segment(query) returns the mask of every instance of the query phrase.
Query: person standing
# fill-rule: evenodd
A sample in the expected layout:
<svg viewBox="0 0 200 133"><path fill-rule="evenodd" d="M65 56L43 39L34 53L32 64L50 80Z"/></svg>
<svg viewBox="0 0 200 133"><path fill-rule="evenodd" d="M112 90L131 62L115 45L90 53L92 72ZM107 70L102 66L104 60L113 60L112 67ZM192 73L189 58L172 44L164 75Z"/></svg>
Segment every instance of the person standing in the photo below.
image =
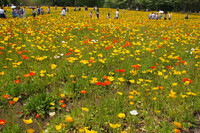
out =
<svg viewBox="0 0 200 133"><path fill-rule="evenodd" d="M164 20L167 20L167 12L165 12L164 15Z"/></svg>
<svg viewBox="0 0 200 133"><path fill-rule="evenodd" d="M169 13L169 19L170 21L172 17L172 13L170 11Z"/></svg>
<svg viewBox="0 0 200 133"><path fill-rule="evenodd" d="M37 14L40 15L40 7L38 5L37 10Z"/></svg>
<svg viewBox="0 0 200 133"><path fill-rule="evenodd" d="M41 15L45 14L44 13L44 11L42 7L41 9Z"/></svg>
<svg viewBox="0 0 200 133"><path fill-rule="evenodd" d="M97 19L99 19L99 7L98 9L97 7L96 12Z"/></svg>
<svg viewBox="0 0 200 133"><path fill-rule="evenodd" d="M22 13L23 15L21 8L19 6L19 18L22 18Z"/></svg>
<svg viewBox="0 0 200 133"><path fill-rule="evenodd" d="M0 18L6 18L4 16L4 12L3 7L1 7L0 12Z"/></svg>
<svg viewBox="0 0 200 133"><path fill-rule="evenodd" d="M152 18L152 14L150 13L148 17L148 19L151 19Z"/></svg>
<svg viewBox="0 0 200 133"><path fill-rule="evenodd" d="M118 19L119 17L119 9L117 9L115 19Z"/></svg>
<svg viewBox="0 0 200 133"><path fill-rule="evenodd" d="M92 10L90 14L89 13L91 19L92 17Z"/></svg>
<svg viewBox="0 0 200 133"><path fill-rule="evenodd" d="M24 8L22 10L23 14L23 18L27 17L26 16L26 14L25 5Z"/></svg>
<svg viewBox="0 0 200 133"><path fill-rule="evenodd" d="M15 9L13 7L11 14L12 12L12 17L15 18L16 16Z"/></svg>
<svg viewBox="0 0 200 133"><path fill-rule="evenodd" d="M189 14L187 12L185 19L188 19L189 18Z"/></svg>
<svg viewBox="0 0 200 133"><path fill-rule="evenodd" d="M34 7L32 10L33 17L35 18L36 14Z"/></svg>
<svg viewBox="0 0 200 133"><path fill-rule="evenodd" d="M107 14L107 19L111 18L110 17L110 13Z"/></svg>
<svg viewBox="0 0 200 133"><path fill-rule="evenodd" d="M64 18L66 14L66 12L65 7L64 9L63 7L61 14Z"/></svg>
<svg viewBox="0 0 200 133"><path fill-rule="evenodd" d="M48 7L47 13L50 14L50 7Z"/></svg>

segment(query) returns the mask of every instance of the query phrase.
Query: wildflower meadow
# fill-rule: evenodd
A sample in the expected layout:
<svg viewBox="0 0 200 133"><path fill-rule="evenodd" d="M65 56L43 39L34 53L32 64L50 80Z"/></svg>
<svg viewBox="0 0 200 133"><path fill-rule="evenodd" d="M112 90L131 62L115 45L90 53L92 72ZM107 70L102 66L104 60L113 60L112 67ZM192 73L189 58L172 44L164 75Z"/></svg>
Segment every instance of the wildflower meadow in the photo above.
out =
<svg viewBox="0 0 200 133"><path fill-rule="evenodd" d="M148 19L148 12L126 10L124 14L120 8L119 12L119 19L114 19L116 9L104 8L99 9L99 18L98 20L94 11L91 19L89 15L92 8L87 11L82 10L74 12L71 6L65 17L61 16L61 6L56 11L52 6L51 14L39 15L33 18L31 9L26 8L27 18L12 18L11 12L11 8L6 7L8 19L0 19L0 121L0 132L5 133L20 133L24 132L31 133L107 133L133 133L138 132L145 133L151 133L155 132L162 133L185 133L193 131L200 132L200 31L200 14L190 14L189 19L185 20L185 14L177 13L173 12L172 20L152 20ZM110 12L110 19L107 19L108 12ZM48 7L43 7L46 12Z"/></svg>

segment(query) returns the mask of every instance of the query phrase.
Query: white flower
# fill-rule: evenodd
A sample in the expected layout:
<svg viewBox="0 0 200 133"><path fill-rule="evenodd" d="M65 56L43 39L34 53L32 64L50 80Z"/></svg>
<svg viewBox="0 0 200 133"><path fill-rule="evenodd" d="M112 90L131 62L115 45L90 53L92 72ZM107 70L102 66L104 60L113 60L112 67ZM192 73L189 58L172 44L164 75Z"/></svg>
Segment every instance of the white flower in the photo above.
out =
<svg viewBox="0 0 200 133"><path fill-rule="evenodd" d="M61 53L60 56L63 56L65 54Z"/></svg>
<svg viewBox="0 0 200 133"><path fill-rule="evenodd" d="M65 43L65 41L62 41L62 43Z"/></svg>
<svg viewBox="0 0 200 133"><path fill-rule="evenodd" d="M137 110L133 110L129 112L131 113L129 114L133 115L137 115L138 114Z"/></svg>
<svg viewBox="0 0 200 133"><path fill-rule="evenodd" d="M190 52L190 54L193 54L193 52Z"/></svg>
<svg viewBox="0 0 200 133"><path fill-rule="evenodd" d="M50 112L49 115L51 117L53 117L55 114L55 112Z"/></svg>
<svg viewBox="0 0 200 133"><path fill-rule="evenodd" d="M195 48L191 48L192 51L195 51Z"/></svg>

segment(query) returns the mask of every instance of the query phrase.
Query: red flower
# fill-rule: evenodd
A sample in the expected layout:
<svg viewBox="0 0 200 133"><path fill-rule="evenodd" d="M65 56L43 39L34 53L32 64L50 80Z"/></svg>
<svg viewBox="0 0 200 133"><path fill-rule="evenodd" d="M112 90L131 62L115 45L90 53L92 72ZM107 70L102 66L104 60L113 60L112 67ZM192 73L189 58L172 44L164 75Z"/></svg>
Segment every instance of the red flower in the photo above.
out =
<svg viewBox="0 0 200 133"><path fill-rule="evenodd" d="M88 91L83 90L81 90L80 93L84 94Z"/></svg>
<svg viewBox="0 0 200 133"><path fill-rule="evenodd" d="M0 122L1 125L3 125L7 122L3 119L1 119Z"/></svg>
<svg viewBox="0 0 200 133"><path fill-rule="evenodd" d="M4 100L5 99L7 99L11 96L9 95L3 95Z"/></svg>
<svg viewBox="0 0 200 133"><path fill-rule="evenodd" d="M167 69L171 69L171 66L168 66Z"/></svg>
<svg viewBox="0 0 200 133"><path fill-rule="evenodd" d="M106 86L107 84L106 83L102 83L102 86Z"/></svg>
<svg viewBox="0 0 200 133"><path fill-rule="evenodd" d="M34 72L30 72L29 74L30 76L34 76L36 74Z"/></svg>
<svg viewBox="0 0 200 133"><path fill-rule="evenodd" d="M36 117L37 118L41 115L37 114Z"/></svg>
<svg viewBox="0 0 200 133"><path fill-rule="evenodd" d="M101 85L103 83L99 82L96 82L96 85Z"/></svg>
<svg viewBox="0 0 200 133"><path fill-rule="evenodd" d="M103 76L104 79L109 80L108 77L109 76Z"/></svg>
<svg viewBox="0 0 200 133"><path fill-rule="evenodd" d="M64 103L64 100L60 100L60 103Z"/></svg>
<svg viewBox="0 0 200 133"><path fill-rule="evenodd" d="M19 80L18 80L13 81L17 84L21 81Z"/></svg>
<svg viewBox="0 0 200 133"><path fill-rule="evenodd" d="M183 81L184 82L188 81L189 79L188 78L184 78Z"/></svg>
<svg viewBox="0 0 200 133"><path fill-rule="evenodd" d="M179 60L181 60L181 58L179 57L176 58Z"/></svg>
<svg viewBox="0 0 200 133"><path fill-rule="evenodd" d="M30 58L25 55L22 55L23 59L28 59Z"/></svg>
<svg viewBox="0 0 200 133"><path fill-rule="evenodd" d="M183 64L186 62L184 61L180 62Z"/></svg>
<svg viewBox="0 0 200 133"><path fill-rule="evenodd" d="M152 69L158 68L155 66L151 66L153 67L149 67Z"/></svg>
<svg viewBox="0 0 200 133"><path fill-rule="evenodd" d="M126 71L124 70L126 69L122 69L118 71L121 72L121 73Z"/></svg>
<svg viewBox="0 0 200 133"><path fill-rule="evenodd" d="M104 83L107 85L110 85L111 83L111 82L106 80Z"/></svg>
<svg viewBox="0 0 200 133"><path fill-rule="evenodd" d="M66 104L62 104L61 106L62 108L66 107Z"/></svg>
<svg viewBox="0 0 200 133"><path fill-rule="evenodd" d="M191 83L194 81L190 80L188 81Z"/></svg>

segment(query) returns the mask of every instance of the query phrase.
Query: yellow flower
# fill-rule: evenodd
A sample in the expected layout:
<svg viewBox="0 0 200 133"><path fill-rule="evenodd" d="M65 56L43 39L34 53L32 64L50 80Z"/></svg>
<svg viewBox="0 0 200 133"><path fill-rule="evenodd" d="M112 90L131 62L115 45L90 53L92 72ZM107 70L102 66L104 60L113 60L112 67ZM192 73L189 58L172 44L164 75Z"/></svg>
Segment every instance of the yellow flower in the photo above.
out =
<svg viewBox="0 0 200 133"><path fill-rule="evenodd" d="M132 105L134 105L134 102L128 102Z"/></svg>
<svg viewBox="0 0 200 133"><path fill-rule="evenodd" d="M158 71L158 75L161 76L164 74L160 71Z"/></svg>
<svg viewBox="0 0 200 133"><path fill-rule="evenodd" d="M52 64L51 67L51 69L55 69L57 66L58 65Z"/></svg>
<svg viewBox="0 0 200 133"><path fill-rule="evenodd" d="M109 123L110 127L113 128L117 128L121 126L121 124L115 124Z"/></svg>
<svg viewBox="0 0 200 133"><path fill-rule="evenodd" d="M173 83L172 86L177 86L177 83Z"/></svg>
<svg viewBox="0 0 200 133"><path fill-rule="evenodd" d="M88 112L90 110L87 108L83 108L82 106L82 110Z"/></svg>
<svg viewBox="0 0 200 133"><path fill-rule="evenodd" d="M3 70L1 73L0 71L0 75L4 75L5 74Z"/></svg>
<svg viewBox="0 0 200 133"><path fill-rule="evenodd" d="M120 95L122 95L124 93L118 92L116 92Z"/></svg>
<svg viewBox="0 0 200 133"><path fill-rule="evenodd" d="M56 128L56 130L60 130L62 127L62 125L60 124L55 126Z"/></svg>
<svg viewBox="0 0 200 133"><path fill-rule="evenodd" d="M135 83L135 80L131 79L133 80L129 80L130 83Z"/></svg>
<svg viewBox="0 0 200 133"><path fill-rule="evenodd" d="M126 80L122 77L117 79L122 82Z"/></svg>
<svg viewBox="0 0 200 133"><path fill-rule="evenodd" d="M14 97L13 100L15 102L17 102L19 99L19 97Z"/></svg>
<svg viewBox="0 0 200 133"><path fill-rule="evenodd" d="M73 118L68 116L65 118L66 121L70 123L73 122Z"/></svg>
<svg viewBox="0 0 200 133"><path fill-rule="evenodd" d="M64 98L65 96L65 94L60 94L61 98Z"/></svg>
<svg viewBox="0 0 200 133"><path fill-rule="evenodd" d="M106 77L110 80L108 81L114 81L114 77L110 76Z"/></svg>
<svg viewBox="0 0 200 133"><path fill-rule="evenodd" d="M123 113L119 113L118 116L120 118L124 118L125 116L125 114Z"/></svg>
<svg viewBox="0 0 200 133"><path fill-rule="evenodd" d="M159 90L159 87L153 87L152 90Z"/></svg>
<svg viewBox="0 0 200 133"><path fill-rule="evenodd" d="M182 98L186 98L188 96L186 95L182 95Z"/></svg>
<svg viewBox="0 0 200 133"><path fill-rule="evenodd" d="M33 129L27 129L27 133L34 133L35 130Z"/></svg>
<svg viewBox="0 0 200 133"><path fill-rule="evenodd" d="M178 122L174 122L174 124L176 127L181 128L181 124Z"/></svg>
<svg viewBox="0 0 200 133"><path fill-rule="evenodd" d="M131 95L130 94L129 99L133 99L133 96Z"/></svg>
<svg viewBox="0 0 200 133"><path fill-rule="evenodd" d="M68 76L71 78L72 78L75 76L73 75Z"/></svg>
<svg viewBox="0 0 200 133"><path fill-rule="evenodd" d="M153 97L153 101L156 101L158 99L155 97Z"/></svg>
<svg viewBox="0 0 200 133"><path fill-rule="evenodd" d="M31 124L33 122L31 118L28 120L23 119L24 123L27 124Z"/></svg>

